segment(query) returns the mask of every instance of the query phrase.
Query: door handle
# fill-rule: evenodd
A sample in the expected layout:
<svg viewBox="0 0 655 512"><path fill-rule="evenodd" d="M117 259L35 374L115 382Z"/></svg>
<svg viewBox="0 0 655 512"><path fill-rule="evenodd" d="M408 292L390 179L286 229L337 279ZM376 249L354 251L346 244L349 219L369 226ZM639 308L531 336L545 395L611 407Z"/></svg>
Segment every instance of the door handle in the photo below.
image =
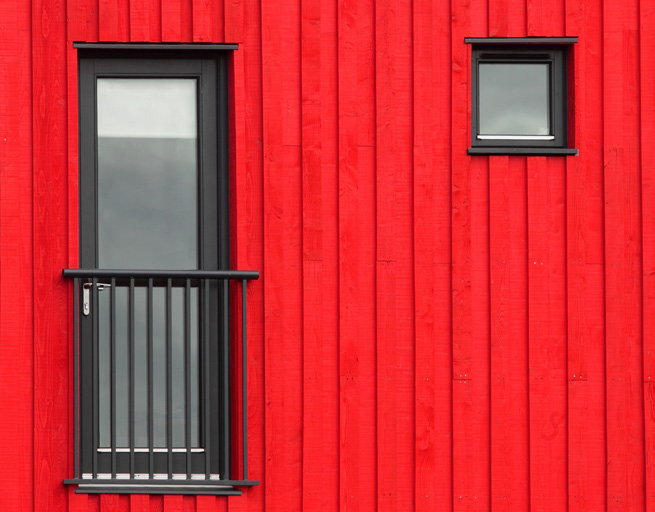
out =
<svg viewBox="0 0 655 512"><path fill-rule="evenodd" d="M83 283L83 315L87 317L90 313L90 290L93 286L92 283Z"/></svg>
<svg viewBox="0 0 655 512"><path fill-rule="evenodd" d="M88 316L90 313L90 292L93 286L93 283L83 283L82 311L84 316ZM102 291L107 288L111 286L111 284L97 283L98 291Z"/></svg>

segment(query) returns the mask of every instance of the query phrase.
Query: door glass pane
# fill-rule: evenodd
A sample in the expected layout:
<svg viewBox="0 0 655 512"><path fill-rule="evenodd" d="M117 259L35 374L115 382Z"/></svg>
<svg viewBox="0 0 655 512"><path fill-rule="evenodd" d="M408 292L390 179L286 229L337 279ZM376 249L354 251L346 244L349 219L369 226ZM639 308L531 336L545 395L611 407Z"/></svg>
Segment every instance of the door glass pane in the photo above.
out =
<svg viewBox="0 0 655 512"><path fill-rule="evenodd" d="M549 64L517 63L489 63L479 65L479 116L480 122L479 133L487 135L550 135L549 102Z"/></svg>
<svg viewBox="0 0 655 512"><path fill-rule="evenodd" d="M98 180L98 267L116 269L198 269L197 212L197 144L196 79L126 79L104 78L97 80Z"/></svg>
<svg viewBox="0 0 655 512"><path fill-rule="evenodd" d="M198 245L197 81L192 79L126 78L102 78L97 80L97 268L117 269L180 270L199 268ZM172 445L181 448L185 443L185 411L189 406L191 425L191 447L199 445L198 290L192 287L190 298L190 404L186 404L184 391L186 383L184 325L184 288L173 288L171 324ZM159 283L153 290L153 393L152 444L159 448L167 447L167 408L166 290ZM135 287L134 322L135 332L134 445L141 448L149 446L148 404L147 293L141 284ZM116 439L118 448L129 446L129 295L126 285L118 285L116 292ZM99 292L99 439L101 447L109 447L111 438L110 319L109 290Z"/></svg>

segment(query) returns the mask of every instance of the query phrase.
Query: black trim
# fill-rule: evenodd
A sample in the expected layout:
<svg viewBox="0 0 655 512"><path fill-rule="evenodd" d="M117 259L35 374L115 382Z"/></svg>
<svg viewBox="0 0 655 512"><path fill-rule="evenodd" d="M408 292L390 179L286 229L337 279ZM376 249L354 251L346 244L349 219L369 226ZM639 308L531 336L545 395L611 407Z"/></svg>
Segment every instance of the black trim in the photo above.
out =
<svg viewBox="0 0 655 512"><path fill-rule="evenodd" d="M97 283L111 281L113 285L129 286L128 279L138 279L141 285L148 284L148 347L152 358L152 289L163 285L166 293L167 320L165 341L166 353L167 453L153 453L151 424L149 440L149 453L117 452L113 427L110 453L98 453L98 347L83 341L81 345L80 418L80 473L108 473L114 476L118 473L167 473L170 479L173 473L197 473L200 466L206 466L207 472L229 479L230 459L229 404L229 375L219 382L219 372L209 372L202 363L198 369L200 380L199 394L211 398L202 413L209 421L211 428L202 430L200 437L209 450L181 457L172 452L171 325L171 288L180 284L173 279L211 279L203 285L207 292L199 307L207 348L201 356L212 366L230 372L229 353L223 346L229 344L229 325L220 324L230 317L228 310L221 316L219 312L229 308L229 301L224 298L215 279L251 278L255 275L230 275L229 243L228 80L228 50L236 49L237 45L74 43L79 50L80 160L80 264L90 270L64 272L64 277L83 277L94 279L91 317L79 316L81 339L98 341ZM195 78L198 82L197 97L198 119L198 271L98 270L97 219L97 186L96 81L97 77L126 78L176 77ZM152 419L152 382L149 378L148 407ZM111 373L115 390L115 362L112 356ZM112 423L116 415L114 398L112 394ZM175 486L187 483L176 479ZM190 272L195 275L182 277Z"/></svg>
<svg viewBox="0 0 655 512"><path fill-rule="evenodd" d="M73 47L79 49L106 50L128 50L132 51L139 50L177 51L181 50L190 51L213 51L238 50L238 44L234 43L217 44L215 43L195 43L191 44L179 43L96 43L74 42Z"/></svg>
<svg viewBox="0 0 655 512"><path fill-rule="evenodd" d="M570 38L500 38L500 45L498 38L467 38L467 42L476 42L472 49L471 66L471 148L467 154L522 154L526 155L545 154L573 154L564 152L541 151L548 149L568 149L568 49L565 44L571 43ZM493 139L478 139L480 102L479 91L480 87L478 70L481 64L494 64L497 63L528 64L534 63L548 64L549 68L549 111L552 140ZM537 44L518 44L527 42ZM560 44L550 44L553 41ZM546 40L549 44L542 44Z"/></svg>
<svg viewBox="0 0 655 512"><path fill-rule="evenodd" d="M473 155L523 155L546 156L578 156L578 149L568 148L550 148L528 147L518 147L514 148L508 147L469 147L466 154Z"/></svg>
<svg viewBox="0 0 655 512"><path fill-rule="evenodd" d="M205 480L201 479L188 481L173 479L175 480L159 479L122 479L118 481L122 484L159 485L165 483L174 482L179 485L187 487L202 486L210 485L217 486L235 486L240 487L253 486L257 486L261 483L256 480L231 480L227 479L223 480ZM97 479L95 480L83 478L64 479L64 484L71 485L89 484L100 485L117 485L116 483L107 479Z"/></svg>
<svg viewBox="0 0 655 512"><path fill-rule="evenodd" d="M172 495L221 495L242 496L242 491L232 488L222 488L218 487L205 489L166 484L159 484L159 486L145 487L136 485L132 486L119 487L103 485L84 484L75 489L75 494L127 494ZM175 480L176 484L181 481Z"/></svg>
<svg viewBox="0 0 655 512"><path fill-rule="evenodd" d="M62 276L69 278L109 278L113 277L120 278L129 278L146 279L150 278L157 279L166 279L168 278L177 279L258 279L260 275L259 271L247 270L141 270L119 269L115 270L107 269L63 269Z"/></svg>
<svg viewBox="0 0 655 512"><path fill-rule="evenodd" d="M573 44L578 42L578 37L545 37L505 38L494 37L486 38L482 38L468 37L463 41L467 44L546 44Z"/></svg>
<svg viewBox="0 0 655 512"><path fill-rule="evenodd" d="M102 479L85 479L75 478L63 480L65 485L77 485L75 492L79 494L98 494L102 493L113 494L172 494L195 495L242 495L242 491L235 487L250 487L259 485L259 481L249 480L193 480L163 479L124 479L111 481Z"/></svg>

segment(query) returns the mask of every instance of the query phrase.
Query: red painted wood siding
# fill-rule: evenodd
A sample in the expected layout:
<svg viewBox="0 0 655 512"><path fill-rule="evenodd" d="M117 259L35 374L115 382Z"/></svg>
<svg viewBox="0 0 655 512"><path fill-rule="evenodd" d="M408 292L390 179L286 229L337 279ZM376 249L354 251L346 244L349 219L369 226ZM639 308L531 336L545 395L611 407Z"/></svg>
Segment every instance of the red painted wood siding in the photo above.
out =
<svg viewBox="0 0 655 512"><path fill-rule="evenodd" d="M655 131L655 3L646 0L198 0L5 0L0 3L0 463L0 509L51 511L374 511L600 511L655 512L655 147L649 139ZM77 58L72 41L152 41L239 42L232 64L233 267L263 271L261 280L249 286L249 475L262 483L239 497L85 496L61 485L72 472L70 287L60 277L62 268L77 265ZM579 36L572 55L573 120L578 157L469 157L470 47L463 43L466 36Z"/></svg>

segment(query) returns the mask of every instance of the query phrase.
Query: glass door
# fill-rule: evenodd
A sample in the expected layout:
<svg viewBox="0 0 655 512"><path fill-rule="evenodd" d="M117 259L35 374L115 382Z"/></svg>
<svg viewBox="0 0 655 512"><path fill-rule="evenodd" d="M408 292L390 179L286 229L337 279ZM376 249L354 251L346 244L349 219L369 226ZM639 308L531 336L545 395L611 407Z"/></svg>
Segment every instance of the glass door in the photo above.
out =
<svg viewBox="0 0 655 512"><path fill-rule="evenodd" d="M80 245L81 268L151 271L212 270L228 268L227 144L225 132L217 130L227 112L218 87L225 63L211 59L111 58L94 56L80 59ZM124 473L135 464L137 474L190 473L205 467L205 457L219 458L205 452L205 446L219 447L218 438L229 434L210 427L227 413L227 405L203 400L218 387L219 377L202 375L217 366L200 364L203 359L218 361L222 352L216 344L202 344L202 336L222 341L219 316L211 313L221 307L217 284L171 280L130 280L110 278L84 284L87 301L81 314L82 408L81 427L83 451L82 472L96 459L98 471ZM220 473L219 462L212 462L212 473ZM193 471L188 467L193 458Z"/></svg>

